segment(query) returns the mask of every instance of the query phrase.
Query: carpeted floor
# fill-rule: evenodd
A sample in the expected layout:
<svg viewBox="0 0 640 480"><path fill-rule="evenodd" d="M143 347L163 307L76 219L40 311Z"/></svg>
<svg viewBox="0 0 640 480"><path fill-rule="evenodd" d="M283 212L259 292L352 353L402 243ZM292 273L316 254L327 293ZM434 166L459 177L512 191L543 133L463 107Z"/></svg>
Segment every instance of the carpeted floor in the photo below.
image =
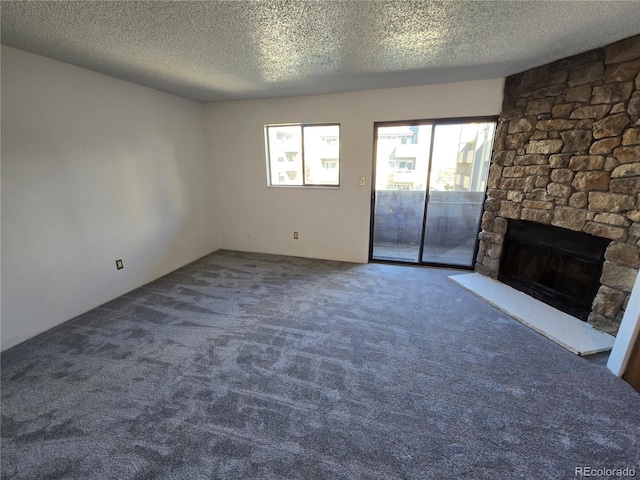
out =
<svg viewBox="0 0 640 480"><path fill-rule="evenodd" d="M575 478L575 467L632 468L640 475L640 395L606 369L604 356L580 359L448 281L451 270L373 264L363 265L220 250L2 354L1 479L458 479Z"/></svg>

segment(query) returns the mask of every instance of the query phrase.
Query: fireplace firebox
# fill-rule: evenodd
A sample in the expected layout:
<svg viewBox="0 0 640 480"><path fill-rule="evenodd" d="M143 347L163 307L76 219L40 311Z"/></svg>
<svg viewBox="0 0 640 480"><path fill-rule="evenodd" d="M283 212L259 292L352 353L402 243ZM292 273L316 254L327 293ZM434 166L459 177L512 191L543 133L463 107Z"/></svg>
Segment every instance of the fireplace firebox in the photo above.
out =
<svg viewBox="0 0 640 480"><path fill-rule="evenodd" d="M498 280L503 282L541 301L584 321L588 318L594 298L599 288L605 251L611 240L552 226L519 220L510 220L505 236Z"/></svg>

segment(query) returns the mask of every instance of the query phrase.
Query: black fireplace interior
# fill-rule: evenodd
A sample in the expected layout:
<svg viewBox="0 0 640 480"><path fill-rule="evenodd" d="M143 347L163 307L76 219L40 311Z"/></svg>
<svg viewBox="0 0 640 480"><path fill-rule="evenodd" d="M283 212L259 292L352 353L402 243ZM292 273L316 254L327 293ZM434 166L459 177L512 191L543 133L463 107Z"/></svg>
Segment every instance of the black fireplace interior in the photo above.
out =
<svg viewBox="0 0 640 480"><path fill-rule="evenodd" d="M499 280L541 301L582 320L586 321L591 309L592 303L600 284L604 254L610 240L552 226L510 219L505 237L500 267Z"/></svg>

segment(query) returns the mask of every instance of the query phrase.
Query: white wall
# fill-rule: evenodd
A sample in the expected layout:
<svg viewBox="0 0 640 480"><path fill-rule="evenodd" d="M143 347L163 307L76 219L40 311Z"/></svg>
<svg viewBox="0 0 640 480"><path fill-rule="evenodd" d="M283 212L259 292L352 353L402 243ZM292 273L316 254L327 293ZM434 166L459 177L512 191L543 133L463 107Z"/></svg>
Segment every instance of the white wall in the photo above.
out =
<svg viewBox="0 0 640 480"><path fill-rule="evenodd" d="M640 335L640 272L636 278L620 327L617 334L613 348L607 363L607 367L617 376L621 376L625 373L628 363L630 357L637 340Z"/></svg>
<svg viewBox="0 0 640 480"><path fill-rule="evenodd" d="M5 46L2 50L2 113L1 344L3 350L171 271L218 248L222 248L361 262L367 262L374 121L497 115L501 108L503 79L306 97L220 103L204 105ZM266 123L337 122L341 124L341 188L337 189L267 188L263 128ZM122 257L125 269L116 272L114 260ZM368 180L364 187L357 185L360 175ZM300 232L300 240L292 240L293 230Z"/></svg>
<svg viewBox="0 0 640 480"><path fill-rule="evenodd" d="M207 153L204 105L15 49L2 46L2 213L1 248L2 302L1 321L2 349L7 348L167 273L218 248L213 186L214 172ZM123 258L125 270L116 271L114 259Z"/></svg>
<svg viewBox="0 0 640 480"><path fill-rule="evenodd" d="M212 146L211 156L220 174L215 187L216 204L220 206L221 248L358 262L366 262L368 258L371 182L373 159L373 126L375 121L383 121L495 115L500 113L503 94L503 79L367 91L327 95L207 104L207 133ZM341 126L341 189L267 188L263 126L270 123L339 122ZM359 176L366 176L365 187L359 186ZM299 231L300 240L293 240L292 231Z"/></svg>

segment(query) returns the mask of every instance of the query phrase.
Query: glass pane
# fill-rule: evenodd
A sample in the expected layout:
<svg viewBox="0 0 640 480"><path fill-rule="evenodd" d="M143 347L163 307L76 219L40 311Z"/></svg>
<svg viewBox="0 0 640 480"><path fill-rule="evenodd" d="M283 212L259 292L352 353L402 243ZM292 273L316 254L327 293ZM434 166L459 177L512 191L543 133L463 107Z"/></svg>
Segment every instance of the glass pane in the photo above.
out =
<svg viewBox="0 0 640 480"><path fill-rule="evenodd" d="M465 266L472 266L479 227L492 147L494 128L494 123L469 123L467 124L443 125L436 126L432 162L428 205L425 229L425 241L423 253L423 262Z"/></svg>
<svg viewBox="0 0 640 480"><path fill-rule="evenodd" d="M304 126L304 133L305 178L305 184L318 185L339 185L339 125L331 125L329 126Z"/></svg>
<svg viewBox="0 0 640 480"><path fill-rule="evenodd" d="M269 151L270 185L303 185L302 166L302 153L301 126L271 126L267 128L269 141Z"/></svg>
<svg viewBox="0 0 640 480"><path fill-rule="evenodd" d="M431 138L431 125L412 126L408 124L401 126L378 127L377 133L375 202L374 211L373 259L379 259L412 262L418 262L419 258L428 168L428 161Z"/></svg>

